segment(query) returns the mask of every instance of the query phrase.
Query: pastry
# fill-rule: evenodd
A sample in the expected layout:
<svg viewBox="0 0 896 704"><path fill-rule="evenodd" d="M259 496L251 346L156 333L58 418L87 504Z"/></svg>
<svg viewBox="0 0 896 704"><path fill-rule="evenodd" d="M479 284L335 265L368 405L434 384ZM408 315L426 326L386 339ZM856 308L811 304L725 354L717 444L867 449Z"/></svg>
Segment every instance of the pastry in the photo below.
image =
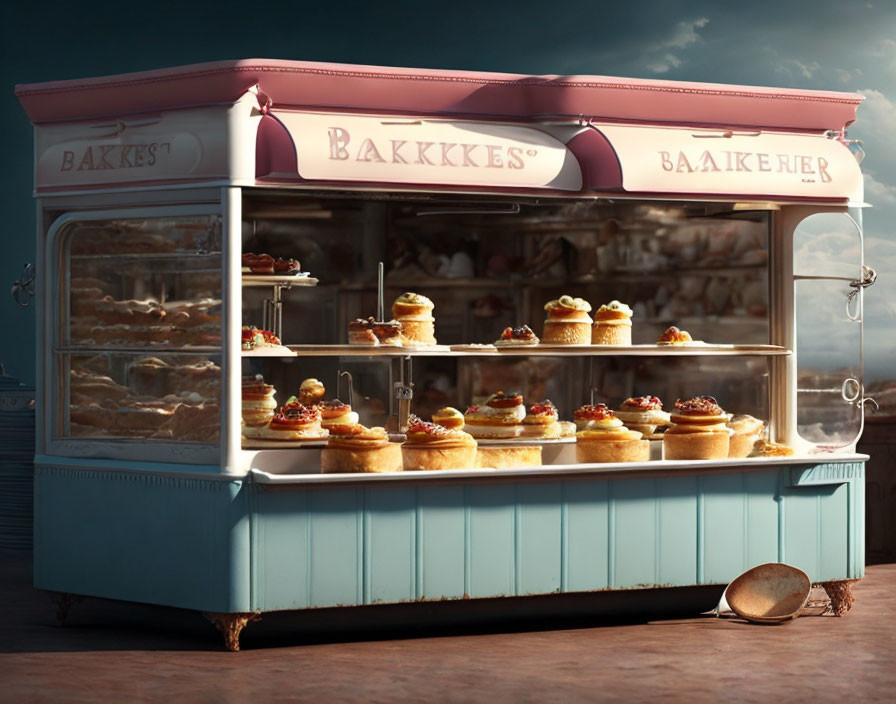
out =
<svg viewBox="0 0 896 704"><path fill-rule="evenodd" d="M310 378L303 380L300 386L298 395L298 399L301 404L308 406L317 405L321 400L326 392L325 388L322 382L314 378Z"/></svg>
<svg viewBox="0 0 896 704"><path fill-rule="evenodd" d="M669 326L660 336L657 341L657 345L670 345L683 344L692 342L692 337L687 331L681 330L675 326Z"/></svg>
<svg viewBox="0 0 896 704"><path fill-rule="evenodd" d="M772 442L764 439L760 439L754 444L750 457L769 457L792 456L794 453L794 449L784 444Z"/></svg>
<svg viewBox="0 0 896 704"><path fill-rule="evenodd" d="M576 430L576 432L587 429L594 426L596 420L604 418L605 414L604 410L605 404L598 404L596 405L583 405L573 413L573 419Z"/></svg>
<svg viewBox="0 0 896 704"><path fill-rule="evenodd" d="M351 436L362 432L363 426L359 425L359 415L352 410L350 405L344 403L338 399L321 402L318 407L321 414L321 426L328 431L331 436Z"/></svg>
<svg viewBox="0 0 896 704"><path fill-rule="evenodd" d="M506 394L501 391L491 396L485 404L470 406L464 414L466 431L476 438L489 439L510 439L519 437L523 429L522 422L526 415L522 396L517 393Z"/></svg>
<svg viewBox="0 0 896 704"><path fill-rule="evenodd" d="M268 347L277 347L281 345L280 339L270 331L265 330L261 330L253 326L242 326L242 350L251 350Z"/></svg>
<svg viewBox="0 0 896 704"><path fill-rule="evenodd" d="M519 444L490 447L484 447L480 445L477 449L476 468L501 469L510 469L542 466L542 448L540 444Z"/></svg>
<svg viewBox="0 0 896 704"><path fill-rule="evenodd" d="M571 421L559 421L560 429L560 438L569 438L574 437L577 431L576 424Z"/></svg>
<svg viewBox="0 0 896 704"><path fill-rule="evenodd" d="M393 318L400 323L402 327L401 331L403 343L410 346L417 346L436 345L436 340L434 332L433 302L425 296L410 292L405 292L392 304Z"/></svg>
<svg viewBox="0 0 896 704"><path fill-rule="evenodd" d="M321 452L321 473L377 473L402 471L403 465L401 443L390 442L386 430L381 427L368 428L358 425L358 431L348 436L330 436L327 445Z"/></svg>
<svg viewBox="0 0 896 704"><path fill-rule="evenodd" d="M359 318L349 322L348 327L348 340L350 345L375 346L379 346L379 341L373 330L373 318L364 319Z"/></svg>
<svg viewBox="0 0 896 704"><path fill-rule="evenodd" d="M475 467L477 443L473 437L464 431L456 429L449 429L434 423L427 423L412 414L407 430L407 440L401 447L404 470L424 470L469 469Z"/></svg>
<svg viewBox="0 0 896 704"><path fill-rule="evenodd" d="M505 328L501 335L499 340L494 343L496 347L509 347L538 345L539 339L528 325L524 325L516 328L509 327Z"/></svg>
<svg viewBox="0 0 896 704"><path fill-rule="evenodd" d="M565 295L548 303L543 307L547 313L542 338L542 344L589 344L591 340L591 325L593 321L588 314L591 310L591 305L585 300Z"/></svg>
<svg viewBox="0 0 896 704"><path fill-rule="evenodd" d="M274 385L266 384L261 374L251 377L244 377L242 384L242 419L244 427L258 428L267 426L272 419L277 408L274 396L275 390Z"/></svg>
<svg viewBox="0 0 896 704"><path fill-rule="evenodd" d="M373 332L378 340L380 345L386 346L401 347L403 344L402 338L403 324L396 320L388 321L375 321L372 326Z"/></svg>
<svg viewBox="0 0 896 704"><path fill-rule="evenodd" d="M750 456L756 443L762 437L764 429L764 422L750 415L736 415L726 424L732 434L730 435L728 457L733 458L744 458Z"/></svg>
<svg viewBox="0 0 896 704"><path fill-rule="evenodd" d="M321 426L321 412L317 406L305 406L293 397L276 412L269 424L259 436L266 439L286 441L322 439L328 437L328 431Z"/></svg>
<svg viewBox="0 0 896 704"><path fill-rule="evenodd" d="M274 274L274 258L267 254L260 254L258 255L251 254L243 256L243 264L248 267L251 273L256 274Z"/></svg>
<svg viewBox="0 0 896 704"><path fill-rule="evenodd" d="M551 401L546 399L529 407L528 411L523 421L523 429L520 437L527 438L558 439L561 435L562 429L559 423L557 409Z"/></svg>
<svg viewBox="0 0 896 704"><path fill-rule="evenodd" d="M607 345L631 345L632 339L632 325L631 320L633 313L629 306L614 299L608 304L602 305L596 312L594 316L594 323L591 330L591 343Z"/></svg>
<svg viewBox="0 0 896 704"><path fill-rule="evenodd" d="M730 432L726 424L732 415L725 413L712 396L697 396L686 401L676 400L675 409L670 418L672 425L664 432L664 459L719 459L728 457Z"/></svg>
<svg viewBox="0 0 896 704"><path fill-rule="evenodd" d="M463 429L465 424L464 415L458 410L452 407L445 407L436 411L432 417L433 422L446 428L451 429Z"/></svg>
<svg viewBox="0 0 896 704"><path fill-rule="evenodd" d="M654 396L629 397L620 406L616 413L617 417L630 429L640 432L647 440L662 439L662 429L670 423L670 414L664 411L661 400Z"/></svg>
<svg viewBox="0 0 896 704"><path fill-rule="evenodd" d="M641 462L650 460L650 443L642 438L642 433L627 428L605 404L599 404L588 407L589 425L576 434L576 462L585 463L630 462Z"/></svg>

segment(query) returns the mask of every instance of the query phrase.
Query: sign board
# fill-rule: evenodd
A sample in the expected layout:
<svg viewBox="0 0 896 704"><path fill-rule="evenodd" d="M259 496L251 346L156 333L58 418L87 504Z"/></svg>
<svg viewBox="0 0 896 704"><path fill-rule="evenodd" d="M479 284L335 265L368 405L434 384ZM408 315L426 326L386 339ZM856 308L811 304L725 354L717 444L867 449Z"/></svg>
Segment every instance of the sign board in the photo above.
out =
<svg viewBox="0 0 896 704"><path fill-rule="evenodd" d="M487 123L354 115L275 112L274 116L287 128L295 145L299 175L307 180L524 188L545 188L578 192L582 187L582 176L577 160L562 142L539 130L528 127Z"/></svg>

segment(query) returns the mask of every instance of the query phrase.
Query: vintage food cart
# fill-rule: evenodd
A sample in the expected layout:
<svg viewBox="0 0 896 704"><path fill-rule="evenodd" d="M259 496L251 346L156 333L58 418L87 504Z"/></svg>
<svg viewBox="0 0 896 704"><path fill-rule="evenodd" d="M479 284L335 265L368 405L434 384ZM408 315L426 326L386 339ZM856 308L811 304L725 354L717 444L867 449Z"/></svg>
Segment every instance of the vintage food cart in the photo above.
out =
<svg viewBox="0 0 896 704"><path fill-rule="evenodd" d="M759 562L787 561L829 586L839 608L849 600L848 583L863 575L863 456L854 451L863 426L862 296L872 277L862 258L862 175L847 133L861 98L854 94L582 76L534 76L249 60L17 87L17 95L36 128L38 407L35 471L34 583L66 596L87 595L201 610L223 629L233 650L245 623L258 613L328 607L639 589L724 584ZM576 463L568 445L545 445L543 467L322 475L319 448L255 447L241 440L241 378L259 372L274 386L280 404L309 376L353 399L366 425L385 424L411 409L423 417L444 404L462 407L501 388L517 387L532 401L549 396L567 419L580 404L651 393L666 401L711 393L725 409L765 420L769 440L794 449L792 456L612 464ZM566 293L600 304L619 298L634 309L633 344L499 349L489 345L505 326L528 324L540 333L544 303ZM428 348L365 348L345 344L347 322L377 312L377 263L383 261L385 301L409 289L434 300L438 345ZM296 257L309 275L261 278L242 273L245 251ZM283 347L242 351L240 327L264 324L281 335ZM659 347L656 335L675 323L703 344Z"/></svg>

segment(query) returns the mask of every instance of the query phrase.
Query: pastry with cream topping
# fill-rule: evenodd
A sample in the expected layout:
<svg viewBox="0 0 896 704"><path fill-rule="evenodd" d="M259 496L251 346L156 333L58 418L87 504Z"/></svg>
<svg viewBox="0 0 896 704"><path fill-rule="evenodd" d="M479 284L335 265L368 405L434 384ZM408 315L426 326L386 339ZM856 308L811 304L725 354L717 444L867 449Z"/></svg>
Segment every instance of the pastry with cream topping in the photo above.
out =
<svg viewBox="0 0 896 704"><path fill-rule="evenodd" d="M559 422L557 409L550 400L545 400L530 406L523 422L522 438L558 439L561 435L562 429Z"/></svg>
<svg viewBox="0 0 896 704"><path fill-rule="evenodd" d="M522 394L499 391L488 398L485 404L469 406L464 415L465 427L466 431L476 438L487 439L511 439L519 437L523 430L522 423L526 415Z"/></svg>
<svg viewBox="0 0 896 704"><path fill-rule="evenodd" d="M279 347L281 344L280 338L270 331L259 329L254 326L243 326L242 329L241 345L243 350L252 350L262 348Z"/></svg>
<svg viewBox="0 0 896 704"><path fill-rule="evenodd" d="M377 473L402 471L403 467L401 444L396 442L390 442L386 430L381 427L367 428L361 425L355 425L356 431L349 435L330 435L327 445L321 452L321 473Z"/></svg>
<svg viewBox="0 0 896 704"><path fill-rule="evenodd" d="M647 440L662 439L662 429L670 424L670 414L664 411L662 401L656 396L642 396L640 397L630 397L624 401L616 412L617 417L629 428L641 432Z"/></svg>
<svg viewBox="0 0 896 704"><path fill-rule="evenodd" d="M320 402L318 407L321 414L321 426L328 431L331 436L351 436L362 432L363 426L359 425L359 417L357 413L351 410L351 406L337 399Z"/></svg>
<svg viewBox="0 0 896 704"><path fill-rule="evenodd" d="M641 433L627 428L604 403L585 407L588 421L588 425L576 434L576 462L585 463L630 462L641 462L650 460L650 443L642 437Z"/></svg>
<svg viewBox="0 0 896 704"><path fill-rule="evenodd" d="M515 328L510 327L506 327L502 333L499 340L494 343L496 347L510 347L538 345L539 339L528 325L523 325Z"/></svg>
<svg viewBox="0 0 896 704"><path fill-rule="evenodd" d="M404 470L435 470L470 469L475 467L477 444L475 439L469 434L459 429L449 429L435 423L425 422L412 414L407 430L405 443L401 447Z"/></svg>
<svg viewBox="0 0 896 704"><path fill-rule="evenodd" d="M259 437L262 430L267 427L274 416L277 406L274 396L275 390L274 385L266 384L261 374L244 378L242 384L242 411L243 433L246 437Z"/></svg>
<svg viewBox="0 0 896 704"><path fill-rule="evenodd" d="M719 459L728 457L731 433L726 424L731 418L731 414L725 413L712 396L698 396L685 401L677 400L670 418L672 425L664 432L664 459Z"/></svg>
<svg viewBox="0 0 896 704"><path fill-rule="evenodd" d="M542 338L542 344L557 344L566 345L583 344L588 345L591 341L591 325L593 321L588 314L591 310L591 305L583 299L565 295L548 303L543 307L547 313Z"/></svg>
<svg viewBox="0 0 896 704"><path fill-rule="evenodd" d="M373 317L355 319L348 324L348 330L349 344L356 345L378 346L380 345L398 347L402 346L402 324L396 320L386 321L375 321Z"/></svg>
<svg viewBox="0 0 896 704"><path fill-rule="evenodd" d="M459 410L452 407L445 407L436 411L432 416L433 422L448 429L464 429L465 423L464 415Z"/></svg>
<svg viewBox="0 0 896 704"><path fill-rule="evenodd" d="M727 426L731 432L729 443L728 458L744 458L750 456L756 444L763 436L764 428L764 422L750 415L736 415L728 422Z"/></svg>
<svg viewBox="0 0 896 704"><path fill-rule="evenodd" d="M427 346L436 344L433 313L434 304L428 297L412 292L405 292L395 300L392 307L393 317L397 322L401 323L401 332L403 344L410 346Z"/></svg>
<svg viewBox="0 0 896 704"><path fill-rule="evenodd" d="M321 426L321 414L319 408L315 406L306 406L300 403L295 397L291 397L277 412L260 436L266 439L286 441L322 439L328 437L328 431Z"/></svg>
<svg viewBox="0 0 896 704"><path fill-rule="evenodd" d="M298 394L298 399L301 404L308 406L317 405L323 398L326 392L325 386L318 380L314 378L307 378L301 383Z"/></svg>
<svg viewBox="0 0 896 704"><path fill-rule="evenodd" d="M591 343L605 345L632 345L632 324L631 320L633 312L629 306L617 300L613 300L609 303L601 306L594 314L594 323L591 330Z"/></svg>
<svg viewBox="0 0 896 704"><path fill-rule="evenodd" d="M689 343L693 341L691 336L687 331L681 330L675 326L669 326L660 336L657 341L657 345L676 345Z"/></svg>

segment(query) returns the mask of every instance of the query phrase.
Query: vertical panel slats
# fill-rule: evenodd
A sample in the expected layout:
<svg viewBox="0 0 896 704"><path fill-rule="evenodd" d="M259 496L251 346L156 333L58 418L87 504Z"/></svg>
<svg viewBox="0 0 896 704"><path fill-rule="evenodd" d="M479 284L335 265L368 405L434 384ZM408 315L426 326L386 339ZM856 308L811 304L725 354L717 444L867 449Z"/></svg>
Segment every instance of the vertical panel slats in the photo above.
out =
<svg viewBox="0 0 896 704"><path fill-rule="evenodd" d="M706 583L726 583L744 570L745 560L744 532L745 510L743 496L744 488L742 475L737 474L709 476L703 478L702 485L704 500L704 579Z"/></svg>
<svg viewBox="0 0 896 704"><path fill-rule="evenodd" d="M471 522L470 526L470 597L484 597L513 594L515 590L514 577L515 570L514 545L515 485L487 485L470 487Z"/></svg>
<svg viewBox="0 0 896 704"><path fill-rule="evenodd" d="M572 592L606 588L608 584L609 543L608 492L608 483L600 481L575 481L566 483L567 527L567 579L566 590Z"/></svg>
<svg viewBox="0 0 896 704"><path fill-rule="evenodd" d="M652 479L634 479L612 481L613 501L615 508L614 565L615 580L611 583L611 587L653 586L656 572L656 558L655 527L656 515L655 504L657 500L656 491L656 481Z"/></svg>
<svg viewBox="0 0 896 704"><path fill-rule="evenodd" d="M661 500L657 501L659 515L657 527L658 540L657 544L658 568L657 584L668 584L685 585L695 583L696 571L697 519L696 477L657 478L656 488Z"/></svg>
<svg viewBox="0 0 896 704"><path fill-rule="evenodd" d="M562 486L558 483L520 485L518 491L518 504L519 510L517 542L518 549L517 580L517 594L549 593L560 590L562 561L561 556L562 538L561 534L562 514Z"/></svg>
<svg viewBox="0 0 896 704"><path fill-rule="evenodd" d="M418 526L420 545L420 552L417 556L421 578L421 592L417 597L427 599L462 598L466 592L465 581L467 552L466 547L466 520L468 512L465 500L466 488L461 486L423 487L419 488L420 504L420 522Z"/></svg>
<svg viewBox="0 0 896 704"><path fill-rule="evenodd" d="M413 487L391 488L385 489L370 489L365 491L366 543L365 559L366 603L409 601L416 598L416 572L415 568L416 538L416 493Z"/></svg>
<svg viewBox="0 0 896 704"><path fill-rule="evenodd" d="M309 558L309 569L311 577L309 606L327 606L362 603L363 591L359 576L359 563L363 560L362 547L358 539L358 522L362 520L361 503L358 490L326 490L308 492L309 502L311 548Z"/></svg>

